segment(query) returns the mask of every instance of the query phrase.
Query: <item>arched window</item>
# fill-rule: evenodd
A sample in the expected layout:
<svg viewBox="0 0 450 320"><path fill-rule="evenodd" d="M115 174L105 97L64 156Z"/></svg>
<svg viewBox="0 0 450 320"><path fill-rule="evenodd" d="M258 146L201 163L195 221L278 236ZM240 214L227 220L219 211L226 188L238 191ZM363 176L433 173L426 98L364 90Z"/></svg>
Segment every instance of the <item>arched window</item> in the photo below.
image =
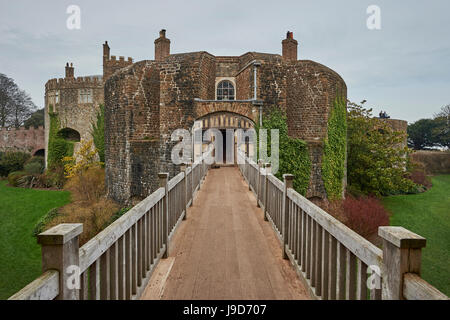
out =
<svg viewBox="0 0 450 320"><path fill-rule="evenodd" d="M228 80L220 81L217 87L217 100L234 100L235 98L235 91L234 86L232 82Z"/></svg>

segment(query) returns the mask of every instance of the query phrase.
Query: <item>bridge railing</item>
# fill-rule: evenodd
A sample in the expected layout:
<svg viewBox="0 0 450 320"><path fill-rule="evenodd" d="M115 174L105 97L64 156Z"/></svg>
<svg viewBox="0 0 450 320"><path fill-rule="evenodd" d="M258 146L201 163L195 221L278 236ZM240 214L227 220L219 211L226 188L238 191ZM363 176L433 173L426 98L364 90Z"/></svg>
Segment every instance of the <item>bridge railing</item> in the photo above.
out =
<svg viewBox="0 0 450 320"><path fill-rule="evenodd" d="M79 249L78 238L82 231L82 224L60 224L38 235L38 241L42 247L42 263L43 275L9 298L11 300L51 300L55 299L74 300L110 300L138 299L144 291L152 273L161 258L168 257L170 240L182 219L185 219L187 209L193 202L194 194L199 188L209 168L205 155L191 165L182 167L180 173L169 181L167 172L159 174L160 188L146 198L90 240Z"/></svg>
<svg viewBox="0 0 450 320"><path fill-rule="evenodd" d="M360 300L401 299L447 299L449 298L420 278L420 264L421 250L425 245L425 239L401 227L379 227L379 234L383 241L383 250L379 248L349 228L294 190L292 175L284 175L283 182L270 173L270 164L257 163L240 152L238 152L239 168L251 190L256 194L257 205L263 208L264 219L269 221L281 244L283 257L289 260L309 290L312 297L320 299Z"/></svg>

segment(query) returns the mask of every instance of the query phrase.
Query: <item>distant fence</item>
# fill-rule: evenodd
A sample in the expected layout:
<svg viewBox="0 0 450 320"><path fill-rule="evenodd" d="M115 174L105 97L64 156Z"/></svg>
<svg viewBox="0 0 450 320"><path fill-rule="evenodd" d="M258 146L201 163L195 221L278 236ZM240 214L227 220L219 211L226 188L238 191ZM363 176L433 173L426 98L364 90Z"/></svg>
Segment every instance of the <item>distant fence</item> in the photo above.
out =
<svg viewBox="0 0 450 320"><path fill-rule="evenodd" d="M401 227L379 227L379 234L383 241L383 251L343 224L294 190L292 175L284 175L284 183L270 173L270 164L255 163L242 152L238 152L238 164L241 172L257 199L257 205L263 208L265 220L269 221L281 244L283 257L289 260L309 290L311 297L319 299L361 300L404 299L412 300L419 299L448 299L448 297L420 278L421 250L425 245L426 239Z"/></svg>
<svg viewBox="0 0 450 320"><path fill-rule="evenodd" d="M8 299L12 300L51 300L55 299L74 300L121 300L138 299L144 291L152 273L161 258L167 257L170 240L181 221L186 218L186 210L193 202L195 193L199 188L209 168L205 161L206 155L191 165L183 167L180 173L169 181L167 172L159 174L160 188L154 192L90 240L79 249L78 237L82 230L82 224L60 224L38 235L38 241L42 246L42 266L44 274Z"/></svg>

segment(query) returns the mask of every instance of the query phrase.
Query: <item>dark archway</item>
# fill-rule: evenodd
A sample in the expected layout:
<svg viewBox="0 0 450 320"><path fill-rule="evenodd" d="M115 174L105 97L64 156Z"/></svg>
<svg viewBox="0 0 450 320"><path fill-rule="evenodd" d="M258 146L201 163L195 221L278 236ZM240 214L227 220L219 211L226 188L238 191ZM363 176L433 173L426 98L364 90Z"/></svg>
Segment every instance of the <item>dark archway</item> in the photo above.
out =
<svg viewBox="0 0 450 320"><path fill-rule="evenodd" d="M45 157L45 149L40 149L36 150L33 154L33 156L40 156Z"/></svg>
<svg viewBox="0 0 450 320"><path fill-rule="evenodd" d="M76 142L80 142L81 138L80 133L77 131L71 128L63 128L65 129L61 129L58 133L58 136L66 140Z"/></svg>
<svg viewBox="0 0 450 320"><path fill-rule="evenodd" d="M253 120L238 113L223 111L218 111L207 114L197 119L193 129L194 129L194 143L198 143L205 134L205 131L209 129L217 129L220 133L220 137L211 137L213 142L218 139L222 145L219 150L214 150L213 154L216 158L218 164L223 165L235 165L237 160L238 136L236 132L237 129L241 129L245 131L254 128L255 124ZM250 138L245 136L245 144L242 149L248 156L250 152L255 152L249 145ZM201 150L206 150L208 143L206 144L201 144L201 148L194 146L194 153L195 157L199 156Z"/></svg>

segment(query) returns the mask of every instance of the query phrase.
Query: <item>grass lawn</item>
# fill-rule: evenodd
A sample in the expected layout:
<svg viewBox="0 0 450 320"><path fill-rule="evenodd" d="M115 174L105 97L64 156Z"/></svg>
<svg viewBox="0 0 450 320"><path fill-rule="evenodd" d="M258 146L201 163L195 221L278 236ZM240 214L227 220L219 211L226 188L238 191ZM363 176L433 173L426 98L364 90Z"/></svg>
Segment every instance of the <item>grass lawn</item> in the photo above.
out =
<svg viewBox="0 0 450 320"><path fill-rule="evenodd" d="M422 252L422 277L445 294L450 296L450 175L440 175L432 178L433 187L428 191L424 193L412 195L391 196L383 199L384 206L392 213L390 221L390 225L402 226L426 238L428 242Z"/></svg>
<svg viewBox="0 0 450 320"><path fill-rule="evenodd" d="M0 181L0 291L0 299L6 299L32 281L41 274L41 255L40 246L36 243L36 238L32 236L32 232L37 221L51 209L62 206L70 201L70 193L65 191L57 191L37 190L6 187L7 181Z"/></svg>

